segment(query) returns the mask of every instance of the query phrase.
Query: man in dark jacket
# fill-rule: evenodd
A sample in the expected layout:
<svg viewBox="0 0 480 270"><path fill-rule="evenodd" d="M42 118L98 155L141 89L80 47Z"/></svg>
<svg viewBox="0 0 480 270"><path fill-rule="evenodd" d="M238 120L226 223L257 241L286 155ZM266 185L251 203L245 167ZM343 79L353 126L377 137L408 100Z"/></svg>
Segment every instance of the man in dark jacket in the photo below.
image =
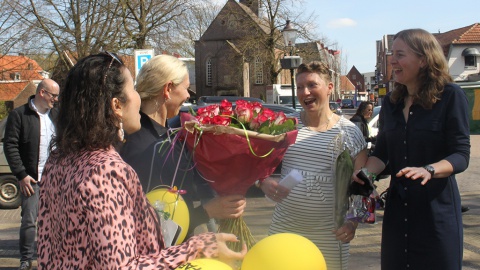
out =
<svg viewBox="0 0 480 270"><path fill-rule="evenodd" d="M36 94L30 97L26 104L15 109L9 114L5 130L4 143L4 152L12 173L18 178L21 193L22 201L20 236L20 251L21 257L19 269L31 269L34 255L34 244L36 232L36 221L38 210L39 189L38 184L41 178L43 168L49 154L49 147L52 137L55 133L54 122L57 110L53 107L58 100L59 90L59 85L54 81L50 79L44 79L39 84L36 90Z"/></svg>

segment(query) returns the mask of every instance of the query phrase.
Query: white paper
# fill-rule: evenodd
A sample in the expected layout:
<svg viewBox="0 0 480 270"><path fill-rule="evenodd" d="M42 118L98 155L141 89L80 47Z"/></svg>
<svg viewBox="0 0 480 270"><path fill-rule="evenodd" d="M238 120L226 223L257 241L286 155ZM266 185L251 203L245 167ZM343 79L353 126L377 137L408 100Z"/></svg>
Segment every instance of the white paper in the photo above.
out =
<svg viewBox="0 0 480 270"><path fill-rule="evenodd" d="M279 185L281 185L289 189L290 190L292 189L299 183L303 180L303 176L301 175L299 171L294 169L282 179L279 183Z"/></svg>
<svg viewBox="0 0 480 270"><path fill-rule="evenodd" d="M162 225L163 226L165 227L163 229L165 233L163 236L164 238L164 242L167 248L168 247L175 245L178 237L182 229L181 227L172 220L168 219L167 221L166 219Z"/></svg>
<svg viewBox="0 0 480 270"><path fill-rule="evenodd" d="M293 169L293 170L282 179L279 181L279 185L281 185L285 187L290 190L292 189L299 183L303 180L303 177L298 170ZM275 202L267 196L265 194L265 197L268 201L273 202Z"/></svg>

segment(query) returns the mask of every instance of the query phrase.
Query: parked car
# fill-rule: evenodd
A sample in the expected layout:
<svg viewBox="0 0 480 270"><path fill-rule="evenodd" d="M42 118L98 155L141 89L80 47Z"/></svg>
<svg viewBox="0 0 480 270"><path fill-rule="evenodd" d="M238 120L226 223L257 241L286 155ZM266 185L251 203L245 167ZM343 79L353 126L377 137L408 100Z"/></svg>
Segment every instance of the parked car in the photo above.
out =
<svg viewBox="0 0 480 270"><path fill-rule="evenodd" d="M202 96L198 98L197 103L198 106L202 106L211 104L220 103L221 103L221 101L225 99L233 103L238 100L240 99L252 102L257 102L264 103L264 101L258 98L250 97L229 96Z"/></svg>
<svg viewBox="0 0 480 270"><path fill-rule="evenodd" d="M329 102L329 106L332 112L337 113L335 114L342 115L343 113L343 112L339 104L335 102Z"/></svg>
<svg viewBox="0 0 480 270"><path fill-rule="evenodd" d="M354 108L354 103L352 99L343 99L341 102L341 108Z"/></svg>
<svg viewBox="0 0 480 270"><path fill-rule="evenodd" d="M382 106L375 106L373 110L372 116L369 121L368 124L368 125L370 132L369 132L371 137L373 137L377 136L378 132L378 126L379 114L381 107Z"/></svg>
<svg viewBox="0 0 480 270"><path fill-rule="evenodd" d="M18 182L15 176L11 172L10 168L6 160L3 149L3 139L5 126L7 118L5 117L0 123L0 209L13 209L17 208L21 205L21 201L20 190Z"/></svg>

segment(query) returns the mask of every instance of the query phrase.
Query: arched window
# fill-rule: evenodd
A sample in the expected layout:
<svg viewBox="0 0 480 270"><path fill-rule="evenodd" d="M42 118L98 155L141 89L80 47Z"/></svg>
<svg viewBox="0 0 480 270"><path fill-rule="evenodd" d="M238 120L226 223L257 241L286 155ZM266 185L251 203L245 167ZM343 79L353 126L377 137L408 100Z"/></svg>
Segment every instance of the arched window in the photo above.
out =
<svg viewBox="0 0 480 270"><path fill-rule="evenodd" d="M211 86L212 84L212 59L210 58L208 58L206 62L206 84L207 86Z"/></svg>
<svg viewBox="0 0 480 270"><path fill-rule="evenodd" d="M255 84L263 84L264 82L263 62L262 60L258 55L255 59L254 67L255 77Z"/></svg>

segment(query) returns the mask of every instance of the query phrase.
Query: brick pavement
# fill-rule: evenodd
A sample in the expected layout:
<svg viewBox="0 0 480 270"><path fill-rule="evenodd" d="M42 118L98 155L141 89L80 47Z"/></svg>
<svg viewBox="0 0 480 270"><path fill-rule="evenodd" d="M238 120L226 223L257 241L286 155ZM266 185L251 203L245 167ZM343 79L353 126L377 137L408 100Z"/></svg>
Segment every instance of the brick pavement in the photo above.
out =
<svg viewBox="0 0 480 270"><path fill-rule="evenodd" d="M458 183L462 198L462 204L469 206L471 210L463 214L464 240L464 251L463 270L467 270L480 269L480 181L477 180L480 173L480 135L471 135L471 141L472 147L470 165L467 171L457 176ZM351 248L350 269L369 270L376 270L380 269L380 251L381 229L383 212L378 210L377 223L373 224L360 224L356 237L352 242ZM13 270L17 268L19 263L18 240L18 236L20 209L14 210L0 210L0 270ZM274 204L261 197L248 198L245 220L249 226L254 236L259 240L266 236ZM380 191L386 188L389 180L381 180L378 190Z"/></svg>

